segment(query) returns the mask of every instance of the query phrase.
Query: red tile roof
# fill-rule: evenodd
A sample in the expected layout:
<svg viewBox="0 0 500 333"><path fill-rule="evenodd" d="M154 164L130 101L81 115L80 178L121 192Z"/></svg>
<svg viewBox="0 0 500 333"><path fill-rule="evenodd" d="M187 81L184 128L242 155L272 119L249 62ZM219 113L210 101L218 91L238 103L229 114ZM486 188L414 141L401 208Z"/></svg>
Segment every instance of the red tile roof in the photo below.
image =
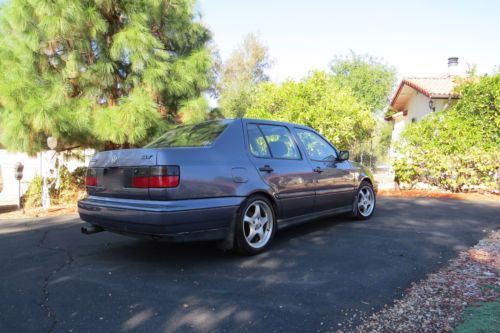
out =
<svg viewBox="0 0 500 333"><path fill-rule="evenodd" d="M459 96L453 91L457 84L454 82L453 77L426 77L421 78L405 78L402 80L391 101L391 105L393 108L402 90L405 85L410 87L425 95L430 98L456 98Z"/></svg>

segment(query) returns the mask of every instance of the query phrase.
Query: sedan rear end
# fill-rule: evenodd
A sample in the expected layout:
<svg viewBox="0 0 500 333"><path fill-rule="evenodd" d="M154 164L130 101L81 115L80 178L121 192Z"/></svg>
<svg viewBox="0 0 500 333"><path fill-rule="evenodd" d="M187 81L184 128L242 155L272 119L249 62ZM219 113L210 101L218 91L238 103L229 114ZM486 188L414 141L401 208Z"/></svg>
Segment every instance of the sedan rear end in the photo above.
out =
<svg viewBox="0 0 500 333"><path fill-rule="evenodd" d="M172 241L211 240L224 238L243 198L236 195L227 160L219 151L223 145L218 145L219 140L227 140L224 136L233 136L228 129L233 122L225 120L209 122L193 126L185 126L174 129L144 148L108 151L97 153L91 161L86 178L88 197L78 202L80 217L92 225L93 230L107 230L120 233L167 239ZM214 175L224 175L223 168L228 177L217 180L213 179Z"/></svg>

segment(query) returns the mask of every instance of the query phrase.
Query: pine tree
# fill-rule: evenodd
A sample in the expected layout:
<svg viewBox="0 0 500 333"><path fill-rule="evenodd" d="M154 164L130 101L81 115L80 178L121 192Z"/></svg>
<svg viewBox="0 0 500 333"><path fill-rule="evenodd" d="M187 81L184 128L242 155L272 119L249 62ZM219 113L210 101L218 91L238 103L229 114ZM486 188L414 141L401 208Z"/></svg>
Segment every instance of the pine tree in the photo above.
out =
<svg viewBox="0 0 500 333"><path fill-rule="evenodd" d="M201 106L200 94L212 84L212 59L207 44L211 38L210 32L198 20L194 0L12 0L3 5L0 15L0 141L10 150L34 153L46 147L45 141L48 136L56 136L60 142L59 149L67 149L73 146L98 147L105 145L140 145L161 130L183 120L179 110L194 103ZM199 107L190 109L190 119L202 119L206 112ZM200 114L192 115L197 110Z"/></svg>

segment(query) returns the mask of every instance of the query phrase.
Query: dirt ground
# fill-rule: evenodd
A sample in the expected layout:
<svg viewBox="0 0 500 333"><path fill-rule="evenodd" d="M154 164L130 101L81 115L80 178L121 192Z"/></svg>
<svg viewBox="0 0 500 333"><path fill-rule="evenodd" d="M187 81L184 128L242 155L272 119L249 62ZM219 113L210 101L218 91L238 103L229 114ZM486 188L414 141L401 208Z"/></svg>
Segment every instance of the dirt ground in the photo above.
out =
<svg viewBox="0 0 500 333"><path fill-rule="evenodd" d="M29 208L3 213L0 214L0 219L19 219L28 218L49 217L68 214L77 212L77 208L76 204L74 205L68 205L56 206L50 207L47 211L42 208Z"/></svg>

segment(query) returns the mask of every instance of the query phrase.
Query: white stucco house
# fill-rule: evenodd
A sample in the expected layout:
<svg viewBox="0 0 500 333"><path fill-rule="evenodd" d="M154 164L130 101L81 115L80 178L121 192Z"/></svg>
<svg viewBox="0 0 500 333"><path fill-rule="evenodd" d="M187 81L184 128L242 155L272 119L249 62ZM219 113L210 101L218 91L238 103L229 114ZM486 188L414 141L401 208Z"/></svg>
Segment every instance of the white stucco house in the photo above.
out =
<svg viewBox="0 0 500 333"><path fill-rule="evenodd" d="M18 182L15 178L14 166L16 162L21 162L24 166L24 174L23 179L21 182L21 191L24 192L35 175L41 175L41 158L39 153L36 157L31 157L24 153L16 153L8 152L5 148L0 145L0 172L1 176L0 182L2 183L0 187L0 205L5 204L12 204L17 202L18 192Z"/></svg>
<svg viewBox="0 0 500 333"><path fill-rule="evenodd" d="M392 142L397 140L405 126L413 122L417 122L430 113L442 111L450 107L459 97L454 91L456 84L453 76L447 76L443 77L409 78L404 78L399 85L391 101L390 107L397 112L385 119L393 122Z"/></svg>
<svg viewBox="0 0 500 333"><path fill-rule="evenodd" d="M439 112L445 110L454 104L459 97L454 91L457 85L456 79L464 69L459 67L458 57L450 57L448 60L448 74L436 77L411 77L402 79L390 103L390 107L395 113L385 119L393 122L392 142L395 142L399 138L402 131L408 124L419 121L428 114L432 112Z"/></svg>

